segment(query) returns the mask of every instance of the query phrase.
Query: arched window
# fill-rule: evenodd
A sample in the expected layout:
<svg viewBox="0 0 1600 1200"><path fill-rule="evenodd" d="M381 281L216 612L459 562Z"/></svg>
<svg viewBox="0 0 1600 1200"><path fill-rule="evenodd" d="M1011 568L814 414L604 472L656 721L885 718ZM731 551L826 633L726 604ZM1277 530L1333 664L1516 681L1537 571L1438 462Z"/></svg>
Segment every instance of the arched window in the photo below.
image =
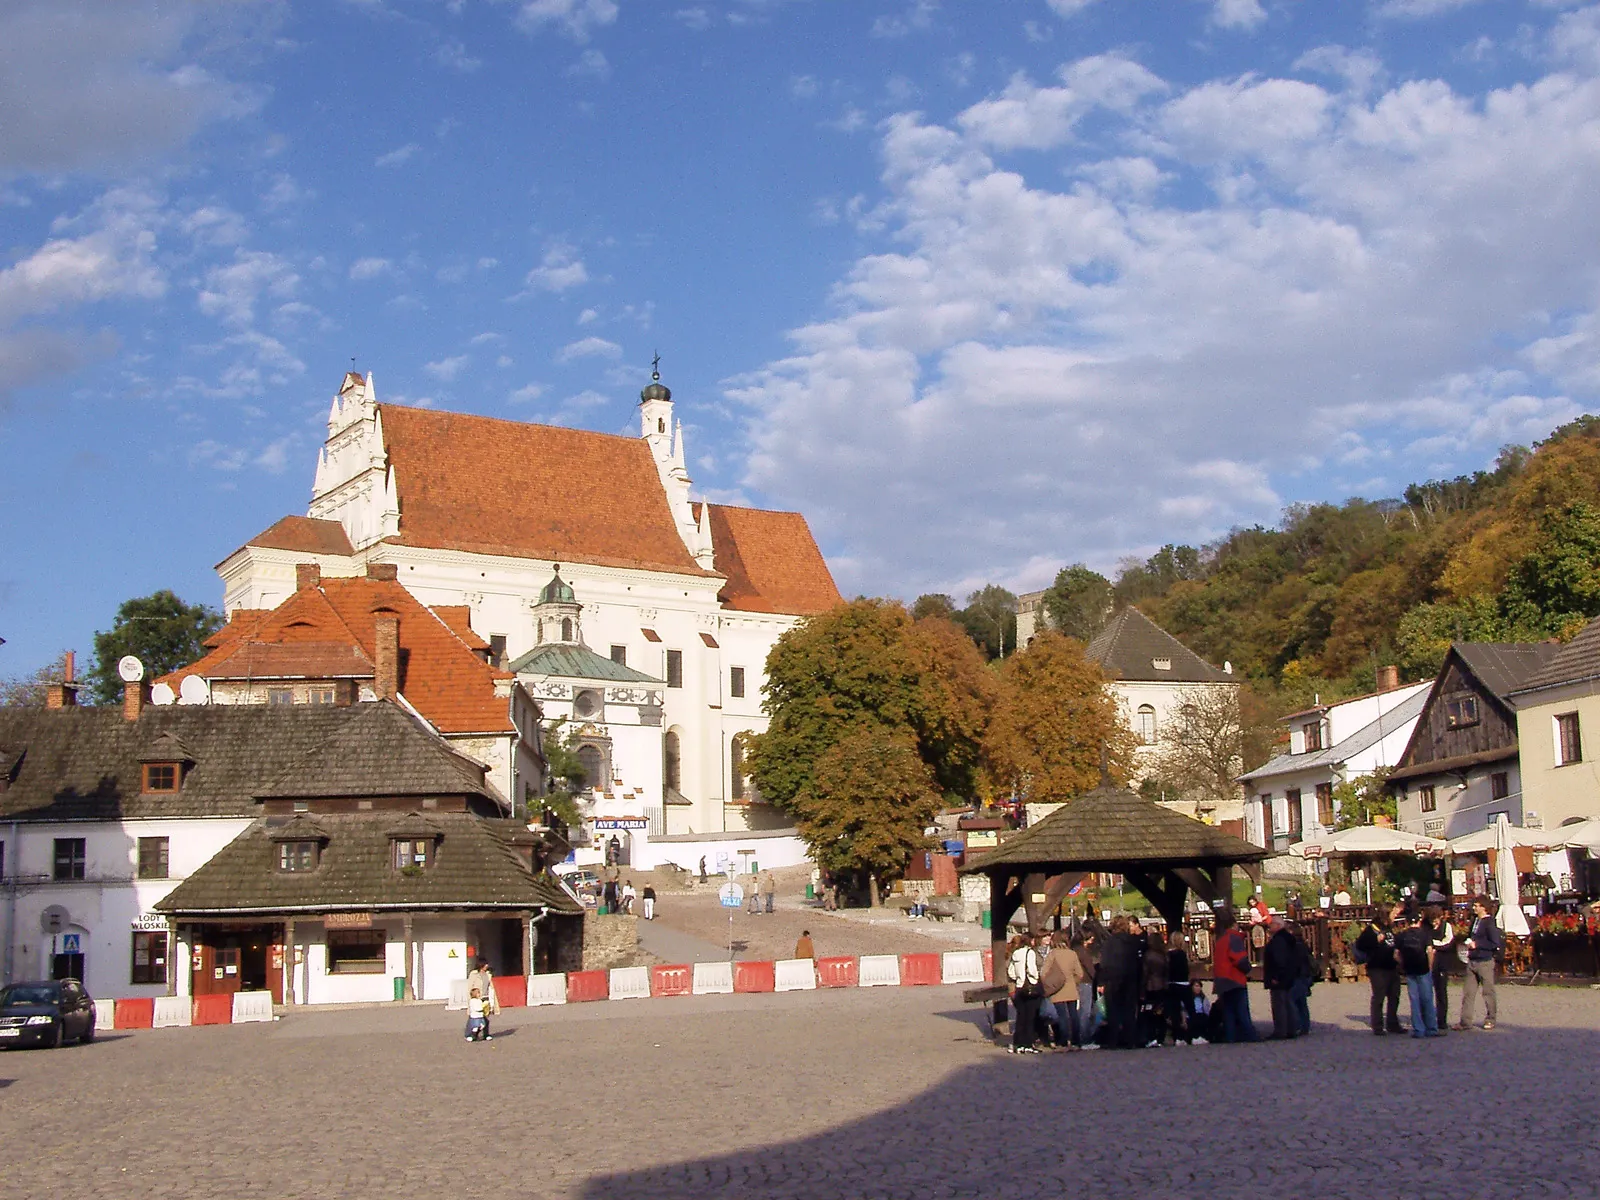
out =
<svg viewBox="0 0 1600 1200"><path fill-rule="evenodd" d="M569 643L572 639L572 622L570 618L563 618L562 623L562 640Z"/></svg>
<svg viewBox="0 0 1600 1200"><path fill-rule="evenodd" d="M665 423L664 418L658 418L658 433L665 433Z"/></svg>
<svg viewBox="0 0 1600 1200"><path fill-rule="evenodd" d="M1140 706L1137 712L1137 731L1141 743L1145 745L1153 745L1156 740L1156 713L1153 706L1147 704Z"/></svg>
<svg viewBox="0 0 1600 1200"><path fill-rule="evenodd" d="M542 644L544 641L544 623L543 619L537 620L537 641Z"/></svg>
<svg viewBox="0 0 1600 1200"><path fill-rule="evenodd" d="M676 731L667 731L664 741L664 783L667 790L681 792L681 774L680 737Z"/></svg>
<svg viewBox="0 0 1600 1200"><path fill-rule="evenodd" d="M735 735L730 744L730 798L736 801L742 801L748 798L748 790L745 775L745 749L743 735Z"/></svg>
<svg viewBox="0 0 1600 1200"><path fill-rule="evenodd" d="M599 748L591 744L584 744L577 750L577 756L584 774L584 788L603 788L607 785L604 773L604 757Z"/></svg>

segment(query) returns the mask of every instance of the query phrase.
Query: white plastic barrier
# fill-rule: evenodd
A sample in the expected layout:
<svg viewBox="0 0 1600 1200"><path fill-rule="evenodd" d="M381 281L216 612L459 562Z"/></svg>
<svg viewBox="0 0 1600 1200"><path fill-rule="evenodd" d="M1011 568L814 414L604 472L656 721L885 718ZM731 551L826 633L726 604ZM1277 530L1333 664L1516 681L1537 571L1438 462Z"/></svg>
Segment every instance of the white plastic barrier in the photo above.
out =
<svg viewBox="0 0 1600 1200"><path fill-rule="evenodd" d="M610 970L608 999L613 1000L636 998L649 998L651 994L649 967L631 967L629 968L614 968Z"/></svg>
<svg viewBox="0 0 1600 1200"><path fill-rule="evenodd" d="M192 1025L193 999L188 996L169 996L154 998L153 1028L188 1026Z"/></svg>
<svg viewBox="0 0 1600 1200"><path fill-rule="evenodd" d="M451 979L449 997L446 1004L446 1010L466 1010L468 1001L468 988L466 978Z"/></svg>
<svg viewBox="0 0 1600 1200"><path fill-rule="evenodd" d="M110 1030L114 1029L114 1000L100 1000L95 1002L95 1027L97 1031Z"/></svg>
<svg viewBox="0 0 1600 1200"><path fill-rule="evenodd" d="M273 1018L271 993L266 991L236 992L233 997L232 1012L232 1022L236 1024L252 1022L271 1022Z"/></svg>
<svg viewBox="0 0 1600 1200"><path fill-rule="evenodd" d="M565 973L554 973L528 976L527 991L527 1006L563 1004L567 1003L567 982Z"/></svg>
<svg viewBox="0 0 1600 1200"><path fill-rule="evenodd" d="M982 952L977 950L949 951L943 953L941 967L943 984L980 983L985 982Z"/></svg>
<svg viewBox="0 0 1600 1200"><path fill-rule="evenodd" d="M701 963L696 962L693 967L692 993L696 995L709 994L731 994L733 990L733 964L729 962Z"/></svg>
<svg viewBox="0 0 1600 1200"><path fill-rule="evenodd" d="M858 986L865 988L879 986L898 986L900 982L899 957L895 955L873 955L859 957Z"/></svg>
<svg viewBox="0 0 1600 1200"><path fill-rule="evenodd" d="M780 992L799 990L814 990L817 986L816 972L814 960L809 958L802 959L778 960L775 964L775 991Z"/></svg>

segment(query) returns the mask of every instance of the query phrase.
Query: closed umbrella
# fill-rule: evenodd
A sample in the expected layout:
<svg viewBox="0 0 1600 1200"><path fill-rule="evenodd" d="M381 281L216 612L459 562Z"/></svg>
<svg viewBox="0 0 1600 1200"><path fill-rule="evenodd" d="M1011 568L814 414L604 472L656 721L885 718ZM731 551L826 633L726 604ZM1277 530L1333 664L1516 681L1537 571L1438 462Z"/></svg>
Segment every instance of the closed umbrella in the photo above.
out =
<svg viewBox="0 0 1600 1200"><path fill-rule="evenodd" d="M1502 931L1527 937L1529 928L1520 900L1520 882L1514 854L1514 841L1507 818L1503 814L1497 818L1495 829L1495 880L1500 899L1498 922Z"/></svg>

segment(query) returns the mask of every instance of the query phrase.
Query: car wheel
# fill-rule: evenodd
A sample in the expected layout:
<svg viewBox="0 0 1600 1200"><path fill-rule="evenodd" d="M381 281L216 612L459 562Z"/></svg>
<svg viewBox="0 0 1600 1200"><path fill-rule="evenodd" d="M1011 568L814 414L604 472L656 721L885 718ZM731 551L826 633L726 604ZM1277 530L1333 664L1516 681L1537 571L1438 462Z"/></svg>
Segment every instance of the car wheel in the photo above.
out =
<svg viewBox="0 0 1600 1200"><path fill-rule="evenodd" d="M95 1039L96 1033L96 1026L95 1022L92 1018L86 1025L84 1031L78 1040L80 1045L85 1045L91 1043Z"/></svg>

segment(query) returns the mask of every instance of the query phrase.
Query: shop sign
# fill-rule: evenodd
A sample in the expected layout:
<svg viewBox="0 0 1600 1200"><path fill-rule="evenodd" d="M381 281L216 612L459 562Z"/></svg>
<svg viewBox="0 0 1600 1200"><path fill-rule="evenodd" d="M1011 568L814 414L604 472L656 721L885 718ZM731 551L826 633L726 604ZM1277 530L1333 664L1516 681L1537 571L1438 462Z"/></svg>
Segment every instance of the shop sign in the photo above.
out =
<svg viewBox="0 0 1600 1200"><path fill-rule="evenodd" d="M163 914L149 913L142 914L134 919L131 924L132 931L145 932L170 932L169 918Z"/></svg>
<svg viewBox="0 0 1600 1200"><path fill-rule="evenodd" d="M323 918L324 928L330 930L343 930L368 929L372 927L373 915L369 912L326 913Z"/></svg>
<svg viewBox="0 0 1600 1200"><path fill-rule="evenodd" d="M612 817L610 818L597 818L593 821L593 825L596 830L648 830L649 822L647 818L639 817Z"/></svg>
<svg viewBox="0 0 1600 1200"><path fill-rule="evenodd" d="M966 834L966 846L968 850L979 848L992 848L998 846L998 838L995 831L973 831Z"/></svg>

